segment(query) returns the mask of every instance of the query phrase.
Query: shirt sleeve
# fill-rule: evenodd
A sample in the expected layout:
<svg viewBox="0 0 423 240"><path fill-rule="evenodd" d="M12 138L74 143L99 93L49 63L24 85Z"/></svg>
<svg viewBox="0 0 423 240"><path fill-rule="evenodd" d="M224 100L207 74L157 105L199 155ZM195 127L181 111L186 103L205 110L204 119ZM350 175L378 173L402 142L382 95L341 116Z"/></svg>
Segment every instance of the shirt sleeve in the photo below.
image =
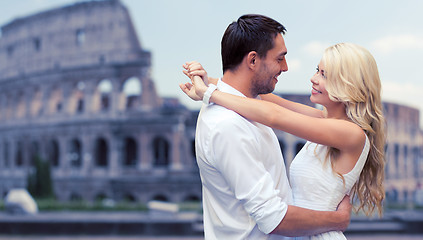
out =
<svg viewBox="0 0 423 240"><path fill-rule="evenodd" d="M260 230L267 234L274 230L283 219L287 211L287 203L283 202L279 195L279 190L276 190L275 183L270 174L265 168L261 160L260 149L267 146L260 146L257 136L246 122L228 121L223 121L219 123L219 127L215 129L211 135L211 141L213 157L215 166L222 174L237 199L242 202L245 209L248 213L256 222Z"/></svg>

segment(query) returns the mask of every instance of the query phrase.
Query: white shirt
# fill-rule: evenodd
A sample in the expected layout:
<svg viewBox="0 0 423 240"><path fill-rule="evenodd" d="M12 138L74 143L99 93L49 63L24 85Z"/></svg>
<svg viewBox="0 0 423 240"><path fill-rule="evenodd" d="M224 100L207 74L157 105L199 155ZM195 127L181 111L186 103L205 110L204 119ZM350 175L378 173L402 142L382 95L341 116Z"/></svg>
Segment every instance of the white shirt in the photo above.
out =
<svg viewBox="0 0 423 240"><path fill-rule="evenodd" d="M200 171L202 184L205 239L255 239L284 239L280 236L267 234L274 230L285 216L288 206L292 201L292 194L287 177L284 163L278 140L272 129L261 124L247 120L238 114L219 105L212 104L207 106L203 105L199 115L197 123L195 144L197 161ZM219 79L218 90L245 97L244 95Z"/></svg>

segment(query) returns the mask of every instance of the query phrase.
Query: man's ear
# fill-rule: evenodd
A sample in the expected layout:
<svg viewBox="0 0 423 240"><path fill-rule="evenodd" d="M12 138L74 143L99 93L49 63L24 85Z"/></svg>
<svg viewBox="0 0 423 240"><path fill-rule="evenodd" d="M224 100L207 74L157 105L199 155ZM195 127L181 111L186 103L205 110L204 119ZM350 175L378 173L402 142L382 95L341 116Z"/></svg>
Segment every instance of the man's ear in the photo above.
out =
<svg viewBox="0 0 423 240"><path fill-rule="evenodd" d="M252 51L248 53L247 58L247 63L249 68L252 69L256 68L258 59L258 55L257 52L253 51Z"/></svg>

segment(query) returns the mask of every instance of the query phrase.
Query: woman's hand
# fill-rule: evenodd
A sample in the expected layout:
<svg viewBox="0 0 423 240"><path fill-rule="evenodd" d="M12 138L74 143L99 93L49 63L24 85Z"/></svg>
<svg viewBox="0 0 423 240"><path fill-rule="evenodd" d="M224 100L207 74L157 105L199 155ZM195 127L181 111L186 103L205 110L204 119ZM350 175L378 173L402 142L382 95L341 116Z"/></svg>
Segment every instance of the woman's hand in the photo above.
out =
<svg viewBox="0 0 423 240"><path fill-rule="evenodd" d="M208 78L207 73L203 68L200 63L194 61L184 64L183 67L184 68L183 73L191 79L192 84L190 83L181 84L179 85L182 91L190 97L191 99L196 100L202 100L204 94L208 87L206 84L208 82Z"/></svg>

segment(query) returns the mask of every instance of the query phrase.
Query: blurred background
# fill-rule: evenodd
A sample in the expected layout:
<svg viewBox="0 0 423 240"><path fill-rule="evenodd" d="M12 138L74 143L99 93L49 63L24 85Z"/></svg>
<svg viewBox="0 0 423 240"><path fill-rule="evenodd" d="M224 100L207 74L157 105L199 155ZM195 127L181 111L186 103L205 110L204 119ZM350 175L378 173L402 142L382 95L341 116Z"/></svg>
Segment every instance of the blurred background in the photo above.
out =
<svg viewBox="0 0 423 240"><path fill-rule="evenodd" d="M422 188L423 170L422 94L423 86L419 72L420 56L423 51L423 33L421 29L423 1L399 1L370 2L360 0L341 4L332 0L312 1L172 1L104 0L92 1L58 0L5 0L0 2L0 159L0 239L30 238L59 239L76 236L126 238L155 236L179 239L202 238L201 184L194 149L196 119L201 103L190 101L179 89L178 84L187 81L182 73L182 63L193 60L200 61L212 77L221 77L220 40L227 25L243 14L250 13L264 14L281 22L289 30L285 36L289 71L280 76L275 92L288 99L313 106L309 99L311 88L310 80L325 48L339 42L354 42L366 48L375 56L380 72L388 134L386 148L385 213L382 219L365 217L360 213L354 216L346 233L350 238L399 239L398 234L405 238L421 238L423 222L423 192ZM287 166L305 143L303 139L275 130Z"/></svg>

